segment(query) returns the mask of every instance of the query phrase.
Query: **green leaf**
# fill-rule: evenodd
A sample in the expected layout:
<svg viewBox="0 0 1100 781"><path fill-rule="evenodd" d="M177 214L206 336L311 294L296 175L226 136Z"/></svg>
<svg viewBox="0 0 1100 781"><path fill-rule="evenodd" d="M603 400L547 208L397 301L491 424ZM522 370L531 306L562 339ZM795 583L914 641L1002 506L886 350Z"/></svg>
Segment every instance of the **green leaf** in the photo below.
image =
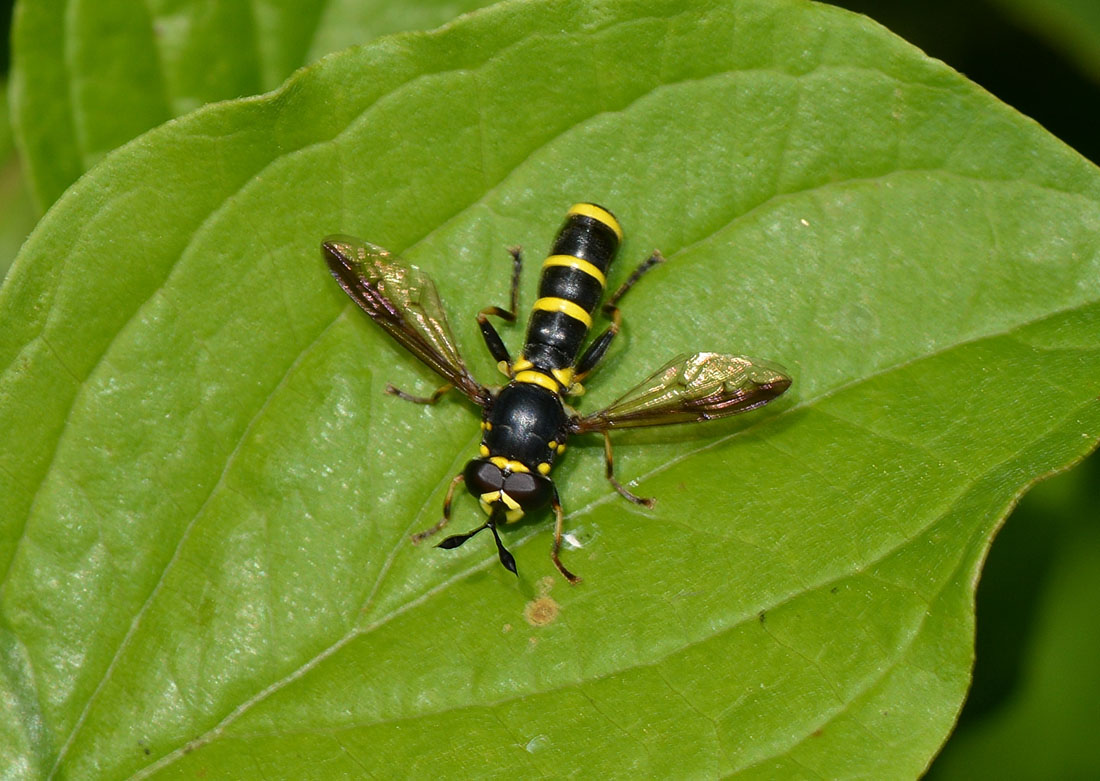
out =
<svg viewBox="0 0 1100 781"><path fill-rule="evenodd" d="M237 0L212 4L198 0L168 3L127 0L75 4L66 0L39 0L19 3L13 31L13 79L16 86L15 118L37 203L44 211L71 183L107 153L156 125L211 102L251 95L276 88L294 70L333 51L391 32L433 27L461 13L485 5L487 0L423 0L398 4L381 0L348 0L324 3L278 0L258 5Z"/></svg>
<svg viewBox="0 0 1100 781"><path fill-rule="evenodd" d="M35 223L36 215L27 190L20 163L13 144L8 106L8 91L6 81L0 83L0 281L2 281L16 254Z"/></svg>
<svg viewBox="0 0 1100 781"><path fill-rule="evenodd" d="M1094 658L1100 634L1100 529L1095 501L1100 461L1094 454L1087 464L1049 481L1024 498L999 536L983 573L978 599L978 664L975 682L960 724L933 767L930 779L972 778L977 767L988 777L1035 778L1087 778L1095 775L1100 764L1092 718L1100 677Z"/></svg>
<svg viewBox="0 0 1100 781"><path fill-rule="evenodd" d="M1094 167L994 98L861 16L804 2L637 0L612 4L515 2L498 5L430 33L396 36L324 59L267 97L214 105L156 129L108 157L61 197L27 244L0 293L0 429L9 432L0 454L4 766L61 776L291 777L484 775L913 777L925 767L951 727L969 682L975 581L991 536L1018 495L1038 477L1083 457L1100 436L1100 180ZM383 395L386 382L424 393L438 381L363 318L326 273L317 245L328 232L350 232L403 253L434 277L473 370L487 383L494 374L472 315L506 297L510 244L529 248L522 300L533 301L538 261L568 204L585 198L612 207L628 233L612 284L657 246L670 258L623 300L625 331L579 404L594 411L679 351L743 352L786 364L796 386L771 408L717 423L616 436L616 473L659 502L652 511L626 504L604 481L601 442L577 437L556 474L574 546L562 557L586 582L569 588L549 561L552 520L542 513L503 533L519 564L520 580L501 568L487 538L450 552L409 545L408 535L437 521L448 481L477 450L477 411L456 398L426 409ZM456 498L455 528L481 523L475 501Z"/></svg>

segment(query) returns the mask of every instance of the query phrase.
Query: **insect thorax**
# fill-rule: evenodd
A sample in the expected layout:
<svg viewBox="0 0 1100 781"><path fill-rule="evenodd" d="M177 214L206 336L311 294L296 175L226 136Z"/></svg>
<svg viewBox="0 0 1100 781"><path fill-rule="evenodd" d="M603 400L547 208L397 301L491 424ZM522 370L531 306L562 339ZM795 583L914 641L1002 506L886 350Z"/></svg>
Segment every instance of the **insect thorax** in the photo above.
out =
<svg viewBox="0 0 1100 781"><path fill-rule="evenodd" d="M500 391L483 420L482 455L489 457L500 457L521 464L531 471L546 474L550 471L554 459L564 448L567 426L567 416L559 396L538 385L528 383L512 382Z"/></svg>

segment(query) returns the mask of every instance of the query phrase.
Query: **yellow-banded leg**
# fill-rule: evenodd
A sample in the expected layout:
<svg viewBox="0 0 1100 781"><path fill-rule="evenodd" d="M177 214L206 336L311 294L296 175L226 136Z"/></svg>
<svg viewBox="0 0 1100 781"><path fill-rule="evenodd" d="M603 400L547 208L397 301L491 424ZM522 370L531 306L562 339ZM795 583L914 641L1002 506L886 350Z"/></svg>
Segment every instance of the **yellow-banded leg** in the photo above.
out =
<svg viewBox="0 0 1100 781"><path fill-rule="evenodd" d="M636 504L651 508L654 506L656 500L653 498L640 497L632 493L618 482L613 473L613 458L610 437L608 431L603 432L605 444L606 477L621 496Z"/></svg>
<svg viewBox="0 0 1100 781"><path fill-rule="evenodd" d="M564 566L560 560L559 555L562 539L563 521L563 512L556 489L551 501L551 506L555 514L556 521L555 526L554 540L551 553L552 560L559 572L573 585L580 583L582 579L571 572Z"/></svg>
<svg viewBox="0 0 1100 781"><path fill-rule="evenodd" d="M464 482L465 476L461 472L452 479L445 497L443 508L443 515L442 519L431 527L427 529L412 535L411 539L414 544L417 544L423 540L437 533L445 527L450 519L452 502L455 491L458 485Z"/></svg>
<svg viewBox="0 0 1100 781"><path fill-rule="evenodd" d="M413 395L405 392L397 388L391 384L387 384L385 391L386 393L413 403L431 405L435 404L441 397L454 388L454 386L448 383L438 387L429 397L422 397Z"/></svg>

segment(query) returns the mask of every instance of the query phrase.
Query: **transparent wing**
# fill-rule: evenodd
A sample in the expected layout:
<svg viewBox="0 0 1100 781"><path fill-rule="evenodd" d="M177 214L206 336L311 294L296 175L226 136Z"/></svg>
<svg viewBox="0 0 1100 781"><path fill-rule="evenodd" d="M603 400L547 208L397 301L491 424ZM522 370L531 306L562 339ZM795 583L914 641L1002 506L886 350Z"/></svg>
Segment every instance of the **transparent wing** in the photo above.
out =
<svg viewBox="0 0 1100 781"><path fill-rule="evenodd" d="M431 279L419 269L380 247L349 236L333 235L322 241L322 251L332 273L344 290L367 314L405 348L476 403L484 405L489 397L489 392L472 377L457 348L435 286Z"/></svg>
<svg viewBox="0 0 1100 781"><path fill-rule="evenodd" d="M757 408L779 396L790 386L791 380L781 367L747 357L704 352L687 355L679 355L641 383L604 409L574 421L574 432L580 433L622 428L695 422L719 418Z"/></svg>

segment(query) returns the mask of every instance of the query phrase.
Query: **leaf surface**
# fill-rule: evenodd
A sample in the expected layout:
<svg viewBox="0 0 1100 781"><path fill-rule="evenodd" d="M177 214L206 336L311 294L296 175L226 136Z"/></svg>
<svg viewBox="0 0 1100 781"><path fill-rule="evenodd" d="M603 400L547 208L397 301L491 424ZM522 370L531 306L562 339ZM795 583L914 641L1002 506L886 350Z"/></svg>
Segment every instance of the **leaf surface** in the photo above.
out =
<svg viewBox="0 0 1100 781"><path fill-rule="evenodd" d="M393 37L323 59L268 96L210 106L144 135L98 164L57 202L26 245L0 293L0 456L4 765L62 777L189 777L213 768L230 777L439 776L473 768L486 775L914 777L943 742L966 691L972 654L974 584L990 537L1020 493L1039 477L1083 457L1100 436L1100 181L1096 169L1030 121L864 18L824 6L767 0L720 4L640 0L611 4L506 2L432 32ZM426 393L435 379L363 317L327 274L318 252L322 236L345 231L400 252L434 276L472 370L487 383L494 375L472 315L506 298L510 244L528 248L522 301L534 300L536 266L567 206L590 199L614 209L628 235L612 283L657 247L669 258L623 300L625 331L579 405L592 412L678 353L707 350L751 354L786 365L796 385L768 409L714 423L616 436L616 474L659 502L652 511L624 503L602 477L602 444L577 437L556 473L574 545L562 557L586 582L573 589L557 579L548 555L552 524L544 514L504 531L521 579L501 569L487 538L450 552L409 545L408 534L434 524L449 480L477 450L477 411L453 398L426 410L382 394L386 383ZM462 495L453 524L460 532L481 522L475 502Z"/></svg>
<svg viewBox="0 0 1100 781"><path fill-rule="evenodd" d="M13 78L16 85L15 118L36 201L44 211L70 184L108 152L161 123L211 102L252 95L274 89L296 69L329 53L392 32L431 27L485 4L485 0L416 0L394 4L385 0L332 0L326 3L285 0L206 2L199 0L141 2L134 0L81 3L64 0L37 0L18 4L13 33Z"/></svg>

